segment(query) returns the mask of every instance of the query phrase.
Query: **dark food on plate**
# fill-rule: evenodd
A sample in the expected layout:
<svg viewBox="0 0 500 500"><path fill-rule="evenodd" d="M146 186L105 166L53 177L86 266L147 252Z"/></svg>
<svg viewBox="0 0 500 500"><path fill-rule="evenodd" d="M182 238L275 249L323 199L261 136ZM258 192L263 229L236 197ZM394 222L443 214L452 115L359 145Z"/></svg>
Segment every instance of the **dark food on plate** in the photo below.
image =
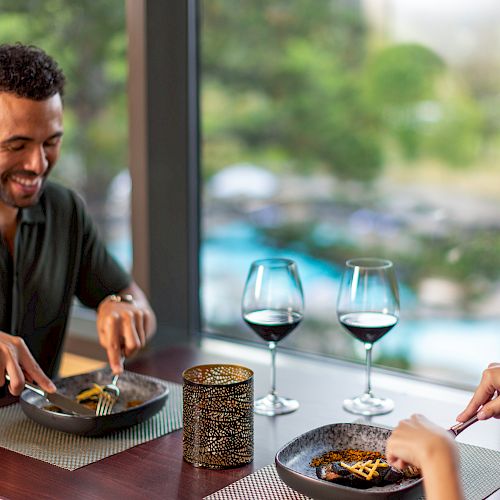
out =
<svg viewBox="0 0 500 500"><path fill-rule="evenodd" d="M396 483L404 478L404 474L400 471L391 467L384 461L378 458L375 462L371 461L351 463L338 462L334 462L327 465L317 466L316 473L319 478L328 481L357 488L369 488L373 486L381 486Z"/></svg>
<svg viewBox="0 0 500 500"><path fill-rule="evenodd" d="M316 467L320 465L326 465L332 462L338 461L351 462L374 460L378 458L384 458L380 452L372 451L367 451L356 449L344 449L342 450L330 451L312 459L310 464L312 467Z"/></svg>
<svg viewBox="0 0 500 500"><path fill-rule="evenodd" d="M420 476L420 472L414 468L408 468L403 471L392 467L386 462L385 458L381 453L377 452L347 449L349 450L332 451L315 458L311 461L310 465L316 468L316 476L321 479L339 484L356 488L365 489L375 486L382 486L399 482L404 478Z"/></svg>
<svg viewBox="0 0 500 500"><path fill-rule="evenodd" d="M90 409L95 411L97 407L99 396L103 390L103 386L94 383L92 387L88 387L79 392L75 398L77 402ZM141 405L145 401L135 399L125 402L126 409ZM67 413L54 405L51 405L44 407L45 410L58 413Z"/></svg>

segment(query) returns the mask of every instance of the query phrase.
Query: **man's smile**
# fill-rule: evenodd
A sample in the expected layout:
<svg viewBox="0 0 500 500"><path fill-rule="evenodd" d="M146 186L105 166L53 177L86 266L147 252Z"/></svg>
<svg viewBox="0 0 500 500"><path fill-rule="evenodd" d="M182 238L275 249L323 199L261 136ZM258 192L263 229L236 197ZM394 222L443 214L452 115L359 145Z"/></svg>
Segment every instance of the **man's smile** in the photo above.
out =
<svg viewBox="0 0 500 500"><path fill-rule="evenodd" d="M37 194L41 188L43 182L44 176L40 176L27 175L16 173L18 174L13 174L8 177L7 180L9 182L12 195L15 199L19 196L23 197L30 196Z"/></svg>
<svg viewBox="0 0 500 500"><path fill-rule="evenodd" d="M11 178L14 182L18 183L26 187L34 187L40 184L41 178L42 177L33 177L29 176L29 177L26 176L12 175Z"/></svg>

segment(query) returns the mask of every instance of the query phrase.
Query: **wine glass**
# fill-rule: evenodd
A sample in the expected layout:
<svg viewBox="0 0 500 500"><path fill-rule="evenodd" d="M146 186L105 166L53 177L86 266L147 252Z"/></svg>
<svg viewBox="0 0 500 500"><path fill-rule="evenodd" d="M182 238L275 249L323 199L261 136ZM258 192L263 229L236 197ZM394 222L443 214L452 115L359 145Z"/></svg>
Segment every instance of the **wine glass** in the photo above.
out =
<svg viewBox="0 0 500 500"><path fill-rule="evenodd" d="M275 362L277 343L295 329L302 320L304 304L302 287L296 263L292 260L281 258L271 258L254 261L251 265L245 286L242 301L242 316L245 321L261 338L267 342L271 355L271 390L266 396L257 399L254 403L254 411L259 414L271 416L289 413L295 411L299 406L298 401L276 395L276 375Z"/></svg>
<svg viewBox="0 0 500 500"><path fill-rule="evenodd" d="M374 396L371 389L371 356L373 344L395 326L399 317L399 292L393 264L390 260L371 258L360 258L347 260L340 287L337 304L337 315L342 326L357 339L364 342L366 354L366 389L363 394L352 399L345 399L343 406L349 412L366 416L387 414L393 410L394 404L392 400Z"/></svg>

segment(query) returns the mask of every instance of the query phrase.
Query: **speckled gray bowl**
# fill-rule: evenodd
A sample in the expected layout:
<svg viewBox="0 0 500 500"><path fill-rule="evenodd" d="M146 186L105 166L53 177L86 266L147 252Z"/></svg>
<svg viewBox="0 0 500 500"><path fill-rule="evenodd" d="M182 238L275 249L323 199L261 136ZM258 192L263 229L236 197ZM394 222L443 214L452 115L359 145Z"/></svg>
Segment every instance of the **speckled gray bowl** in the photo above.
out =
<svg viewBox="0 0 500 500"><path fill-rule="evenodd" d="M20 398L21 408L28 417L44 426L65 432L88 436L98 436L117 431L145 421L159 411L163 406L168 396L169 391L166 385L162 382L140 374L126 371L120 377L117 384L120 390L120 397L111 414L104 416L89 416L65 414L47 410L50 404L46 399L30 390L23 391ZM58 391L72 399L84 388L91 387L94 382L100 385L112 382L112 374L107 367L106 369L65 378L55 381ZM126 407L127 402L133 400L144 401L140 405L129 408Z"/></svg>
<svg viewBox="0 0 500 500"><path fill-rule="evenodd" d="M298 492L315 499L333 499L352 500L367 499L371 500L388 499L410 499L419 498L423 495L421 484L423 479L405 479L399 484L375 487L363 490L328 482L317 478L315 468L309 465L311 460L329 451L351 448L385 453L385 442L392 431L388 429L357 423L338 423L328 425L309 431L293 440L280 449L276 455L275 460L277 471L281 479L290 487Z"/></svg>

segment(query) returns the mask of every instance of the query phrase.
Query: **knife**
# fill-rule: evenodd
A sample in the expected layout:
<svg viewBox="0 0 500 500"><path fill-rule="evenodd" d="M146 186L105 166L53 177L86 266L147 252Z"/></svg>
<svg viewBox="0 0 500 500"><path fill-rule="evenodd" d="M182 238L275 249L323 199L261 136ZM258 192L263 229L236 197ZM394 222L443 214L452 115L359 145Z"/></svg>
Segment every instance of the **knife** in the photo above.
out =
<svg viewBox="0 0 500 500"><path fill-rule="evenodd" d="M25 388L26 388L42 396L54 405L64 411L79 415L90 416L96 416L94 411L57 392L53 393L48 393L36 385L25 382ZM5 374L6 380L10 381L9 375Z"/></svg>

